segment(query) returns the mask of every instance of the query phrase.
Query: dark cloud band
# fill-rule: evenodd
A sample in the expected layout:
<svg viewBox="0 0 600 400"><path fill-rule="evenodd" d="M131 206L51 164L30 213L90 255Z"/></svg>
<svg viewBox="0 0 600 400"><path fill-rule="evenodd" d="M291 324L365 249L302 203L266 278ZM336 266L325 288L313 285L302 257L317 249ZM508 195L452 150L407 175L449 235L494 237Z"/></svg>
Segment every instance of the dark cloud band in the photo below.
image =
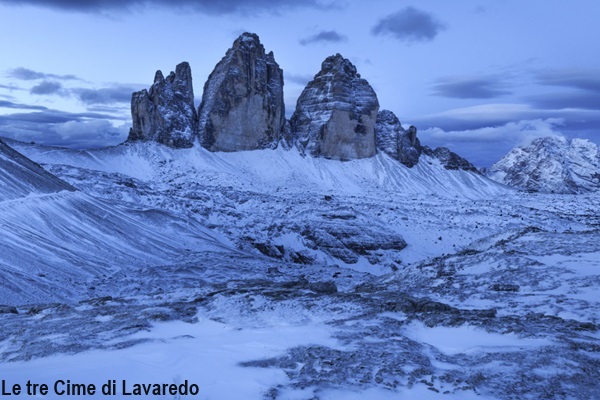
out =
<svg viewBox="0 0 600 400"><path fill-rule="evenodd" d="M139 87L119 86L100 89L75 89L74 91L78 96L81 102L87 105L109 104L122 103L128 103L131 101L132 93L140 89Z"/></svg>
<svg viewBox="0 0 600 400"><path fill-rule="evenodd" d="M448 98L467 99L489 99L512 94L512 92L506 89L503 77L495 76L487 76L489 77L467 78L447 78L441 79L436 83L432 87L434 95Z"/></svg>
<svg viewBox="0 0 600 400"><path fill-rule="evenodd" d="M70 80L79 80L79 78L74 75L59 75L47 73L40 72L25 68L21 67L11 70L8 74L10 77L21 80L38 80L47 79ZM3 0L0 0L1 4Z"/></svg>
<svg viewBox="0 0 600 400"><path fill-rule="evenodd" d="M340 8L343 4L336 0L223 0L219 1L211 0L87 0L83 1L79 0L0 0L0 4L17 5L30 5L63 10L90 13L96 13L106 11L127 11L144 7L149 8L159 6L171 9L183 9L196 12L215 15L224 14L265 12L274 13L287 9L302 8Z"/></svg>

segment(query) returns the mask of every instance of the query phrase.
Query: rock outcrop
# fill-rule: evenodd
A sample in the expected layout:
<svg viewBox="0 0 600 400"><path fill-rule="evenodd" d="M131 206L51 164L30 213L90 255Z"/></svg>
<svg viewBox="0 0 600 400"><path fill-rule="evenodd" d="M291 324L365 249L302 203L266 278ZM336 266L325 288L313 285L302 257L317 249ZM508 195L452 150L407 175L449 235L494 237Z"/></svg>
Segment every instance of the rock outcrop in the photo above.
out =
<svg viewBox="0 0 600 400"><path fill-rule="evenodd" d="M201 104L198 111L200 140L202 145L212 151L232 151L249 150L275 147L280 139L285 125L285 112L283 96L283 72L275 60L272 52L266 54L257 34L245 33L236 39L233 45L211 73L205 85Z"/></svg>
<svg viewBox="0 0 600 400"><path fill-rule="evenodd" d="M405 130L396 116L393 112L387 110L383 110L378 113L375 128L376 145L378 150L384 152L410 168L417 164L422 151L420 143L417 137L417 128L411 125L408 130Z"/></svg>
<svg viewBox="0 0 600 400"><path fill-rule="evenodd" d="M337 54L324 60L320 71L306 87L298 99L295 112L291 119L292 134L299 149L313 156L341 160L346 160L373 157L376 153L375 134L375 125L379 104L376 94L368 82L360 77L355 66L348 60Z"/></svg>
<svg viewBox="0 0 600 400"><path fill-rule="evenodd" d="M504 184L531 191L562 193L579 193L600 190L600 146L585 139L568 139L561 137L547 137L534 140L529 146L516 147L490 168L487 174L490 178Z"/></svg>
<svg viewBox="0 0 600 400"><path fill-rule="evenodd" d="M431 157L438 159L445 169L450 170L462 170L474 172L480 174L479 170L472 164L466 159L451 151L445 147L439 147L434 150L425 145L422 149L422 153Z"/></svg>
<svg viewBox="0 0 600 400"><path fill-rule="evenodd" d="M156 72L154 82L149 91L145 90L133 93L131 102L132 126L127 141L155 141L173 147L180 148L191 147L197 133L197 116L194 104L191 69L187 62L182 62L165 78L160 70Z"/></svg>

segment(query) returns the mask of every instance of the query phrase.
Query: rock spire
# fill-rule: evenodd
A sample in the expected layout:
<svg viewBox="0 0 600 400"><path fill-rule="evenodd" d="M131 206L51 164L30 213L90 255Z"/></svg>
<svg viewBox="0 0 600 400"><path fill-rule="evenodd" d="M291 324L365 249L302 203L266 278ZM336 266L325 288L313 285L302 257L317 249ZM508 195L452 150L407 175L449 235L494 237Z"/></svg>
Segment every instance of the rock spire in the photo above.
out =
<svg viewBox="0 0 600 400"><path fill-rule="evenodd" d="M292 134L299 148L315 157L322 157L341 160L347 160L371 157L376 154L375 135L374 128L379 105L375 92L366 80L361 78L353 64L339 54L325 58L320 71L306 87L298 99L295 112L291 119Z"/></svg>
<svg viewBox="0 0 600 400"><path fill-rule="evenodd" d="M176 66L176 71L172 72L165 78L160 70L156 72L153 85L148 89L133 93L131 102L132 126L127 141L155 141L173 147L180 148L191 147L197 132L197 115L195 109L191 70L188 62L182 62Z"/></svg>
<svg viewBox="0 0 600 400"><path fill-rule="evenodd" d="M250 33L244 33L234 41L233 45L211 73L205 85L201 104L198 111L200 139L202 145L212 151L232 151L249 150L276 147L285 126L285 112L283 96L283 72L275 60L272 52L267 54L257 35Z"/></svg>

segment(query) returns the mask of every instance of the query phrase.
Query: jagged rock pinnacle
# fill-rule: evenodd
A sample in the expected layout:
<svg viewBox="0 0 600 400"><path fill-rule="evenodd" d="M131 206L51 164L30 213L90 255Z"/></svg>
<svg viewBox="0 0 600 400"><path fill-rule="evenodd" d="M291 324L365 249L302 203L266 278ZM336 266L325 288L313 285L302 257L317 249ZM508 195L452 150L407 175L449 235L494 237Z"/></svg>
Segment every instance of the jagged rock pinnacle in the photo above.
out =
<svg viewBox="0 0 600 400"><path fill-rule="evenodd" d="M165 78L160 70L156 72L153 85L149 89L133 93L131 102L132 126L127 141L155 141L173 147L191 147L197 132L197 115L195 109L191 70L188 62L182 62L176 66L176 71L172 72Z"/></svg>
<svg viewBox="0 0 600 400"><path fill-rule="evenodd" d="M275 60L272 52L266 54L257 34L244 33L235 40L232 46L210 75L205 85L201 104L198 111L200 139L203 146L212 151L236 151L275 147L281 138L285 123L283 92L283 72Z"/></svg>

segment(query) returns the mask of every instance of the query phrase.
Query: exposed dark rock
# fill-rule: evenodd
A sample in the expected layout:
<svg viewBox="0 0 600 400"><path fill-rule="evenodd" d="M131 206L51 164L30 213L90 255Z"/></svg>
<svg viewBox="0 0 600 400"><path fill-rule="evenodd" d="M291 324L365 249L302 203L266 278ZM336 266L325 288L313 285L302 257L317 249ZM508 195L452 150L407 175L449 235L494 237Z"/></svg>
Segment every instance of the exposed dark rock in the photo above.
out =
<svg viewBox="0 0 600 400"><path fill-rule="evenodd" d="M383 225L376 224L366 225L365 220L349 213L338 212L329 214L323 214L321 222L295 226L294 228L304 239L309 248L321 250L349 264L354 264L358 262L360 257L364 256L373 264L378 263L377 253L384 251L401 251L407 245L403 238L397 233Z"/></svg>
<svg viewBox="0 0 600 400"><path fill-rule="evenodd" d="M237 151L276 147L286 128L285 112L283 96L283 72L275 60L272 52L266 54L257 34L245 33L236 39L232 46L210 75L205 85L201 104L198 111L200 139L203 146L212 151Z"/></svg>
<svg viewBox="0 0 600 400"><path fill-rule="evenodd" d="M0 314L18 314L18 311L14 306L0 305Z"/></svg>
<svg viewBox="0 0 600 400"><path fill-rule="evenodd" d="M422 149L422 153L439 160L446 170L462 170L474 172L478 174L480 173L478 169L472 164L467 160L463 158L457 154L444 147L439 147L434 150L425 145Z"/></svg>
<svg viewBox="0 0 600 400"><path fill-rule="evenodd" d="M290 121L293 135L299 149L313 156L341 160L347 160L371 157L376 154L375 137L375 123L379 105L375 92L365 79L361 79L354 65L339 54L327 58L322 64L321 70L306 87L298 99L295 112Z"/></svg>
<svg viewBox="0 0 600 400"><path fill-rule="evenodd" d="M490 286L490 289L494 291L503 292L517 292L520 290L520 286L515 284L509 284L495 283Z"/></svg>
<svg viewBox="0 0 600 400"><path fill-rule="evenodd" d="M133 93L131 103L132 125L127 142L140 141L155 141L173 147L180 148L191 147L197 132L197 115L195 109L191 70L188 62L182 62L176 66L176 71L171 73L165 78L160 70L156 72L154 82L149 91L145 90Z"/></svg>
<svg viewBox="0 0 600 400"><path fill-rule="evenodd" d="M309 284L309 289L317 293L329 294L333 294L338 292L337 286L336 286L334 282L328 281L324 281L326 282L314 282Z"/></svg>
<svg viewBox="0 0 600 400"><path fill-rule="evenodd" d="M384 152L410 168L417 164L422 151L420 143L417 137L417 128L411 125L408 130L405 130L396 116L393 112L386 110L382 110L377 115L375 131L377 149Z"/></svg>

